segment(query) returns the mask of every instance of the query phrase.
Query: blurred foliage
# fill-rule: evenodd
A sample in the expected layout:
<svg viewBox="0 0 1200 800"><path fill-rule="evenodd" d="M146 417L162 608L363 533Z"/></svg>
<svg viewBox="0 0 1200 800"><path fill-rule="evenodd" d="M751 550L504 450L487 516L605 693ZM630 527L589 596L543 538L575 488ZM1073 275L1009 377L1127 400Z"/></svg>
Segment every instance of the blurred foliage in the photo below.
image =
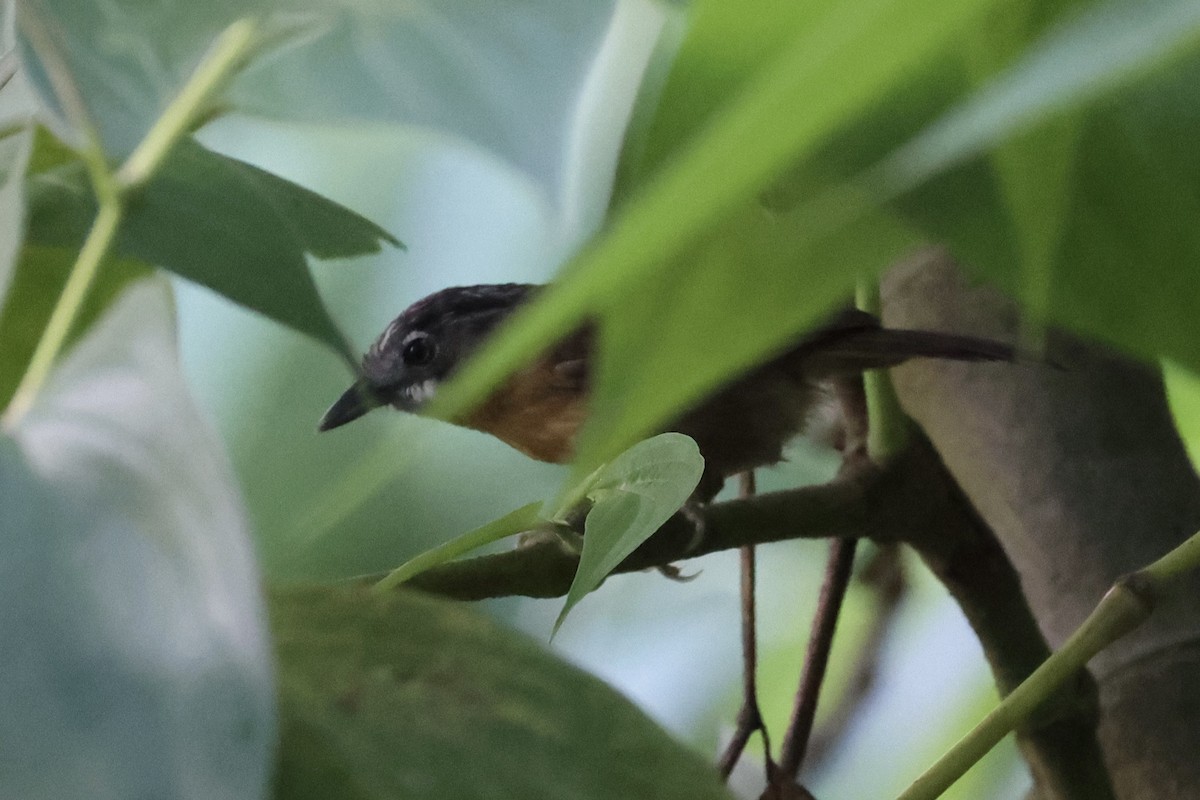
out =
<svg viewBox="0 0 1200 800"><path fill-rule="evenodd" d="M645 435L685 404L784 343L913 244L938 240L1023 301L1031 327L1061 322L1147 358L1172 357L1171 399L1196 454L1198 336L1196 99L1200 16L1191 0L812 2L699 0L688 11L652 0L380 3L373 0L224 0L212 3L22 0L21 72L0 91L0 117L22 129L0 140L0 397L6 397L24 369L94 208L78 157L92 127L110 165L126 157L182 86L218 32L241 15L270 13L272 54L249 65L211 114L232 111L185 143L139 199L76 327L77 348L53 379L91 387L80 397L104 408L54 422L61 439L2 432L6 528L5 561L49 587L92 579L99 591L145 586L145 593L112 605L52 588L71 629L17 621L10 640L36 633L63 658L40 665L50 688L70 687L59 723L180 677L170 663L130 677L99 655L91 629L124 620L113 641L127 653L193 641L162 619L217 619L242 648L230 685L254 685L252 738L271 729L261 705L265 665L242 515L249 515L264 573L279 583L378 572L532 497L550 497L567 476L465 430L382 412L318 439L314 423L352 376L301 331L342 349L337 322L361 345L417 296L453 283L546 279L566 260L555 286L466 377L456 402L463 402L587 315L604 323L596 405L579 471L589 470ZM285 740L322 751L321 780L374 797L358 779L403 780L374 749L430 717L412 711L444 690L469 701L481 681L528 678L568 693L593 684L522 641L437 604L395 599L390 610L343 593L292 593L278 607L285 657ZM696 747L712 751L737 671L733 558L714 555L686 587L647 574L615 577L574 612L555 647L617 684ZM979 711L982 662L944 593L924 582L906 609L862 718L819 780L820 796L861 796L898 789ZM763 564L765 704L773 718L788 708L807 602L819 579L820 547L795 543L767 548ZM176 366L158 305L134 298L142 262L168 268L291 327L271 325L193 284L177 283L184 363L195 394L216 418L238 476L235 488L212 441L178 438L202 429L171 370L118 359L105 319ZM495 774L530 761L579 765L579 781L629 794L594 743L568 757L553 736L520 743L483 724L463 732L459 753L495 754ZM568 700L535 716L599 733L615 708L692 786L695 759L600 689L587 717ZM162 426L141 439L140 461L112 442L50 479L37 468L51 455L114 435L132 409ZM114 736L99 728L75 749L172 742L192 729L159 721L173 694ZM978 767L957 796L1017 797L1011 748ZM802 447L761 482L767 488L821 480L831 473L830 454ZM369 694L387 677L350 657L373 641L380 663L415 665L411 695ZM517 626L547 636L557 605L513 600L488 607ZM309 272L305 254L337 258L372 252L393 230L410 248ZM350 706L369 695L394 712L367 742ZM868 613L853 595L834 669L851 659ZM231 776L261 785L267 759L257 737ZM228 756L220 703L199 745ZM83 487L95 492L56 515L39 507ZM135 774L159 751L104 762ZM422 796L443 796L463 775L447 772ZM185 795L186 777L165 770L151 776ZM115 468L133 482L118 492L99 478ZM28 419L53 418L50 389ZM395 631L425 645L406 654ZM34 120L67 146L43 135L33 147ZM178 553L204 551L203 569ZM222 695L205 683L193 701ZM91 556L137 552L121 563ZM34 780L74 774L47 767Z"/></svg>
<svg viewBox="0 0 1200 800"><path fill-rule="evenodd" d="M330 345L351 360L348 346L318 296L305 260L306 252L321 258L347 257L377 251L382 241L400 244L383 229L311 192L250 165L216 154L188 140L174 150L158 175L138 195L125 220L115 249L118 254L167 268ZM89 192L87 171L80 160L47 163L36 151L27 184L29 211L25 245L79 249L96 213L96 202ZM40 143L50 138L41 133ZM60 150L54 143L47 149Z"/></svg>
<svg viewBox="0 0 1200 800"><path fill-rule="evenodd" d="M404 798L420 796L554 798L729 798L713 769L696 754L680 749L661 729L610 688L464 606L401 590L382 596L355 589L319 588L278 592L272 596L273 624L281 669L282 760L275 778L277 796L295 798Z"/></svg>
<svg viewBox="0 0 1200 800"><path fill-rule="evenodd" d="M275 745L274 695L264 612L246 518L223 448L194 406L176 358L173 307L166 280L136 280L63 361L33 408L0 436L0 530L4 531L0 631L10 644L0 656L2 670L0 740L7 764L0 777L0 795L33 799L71 797L254 797L265 783Z"/></svg>
<svg viewBox="0 0 1200 800"><path fill-rule="evenodd" d="M1168 362L1165 371L1168 395L1179 430L1194 466L1200 471L1200 377L1195 373Z"/></svg>
<svg viewBox="0 0 1200 800"><path fill-rule="evenodd" d="M1024 289L1032 310L1107 338L1145 356L1170 355L1196 368L1195 283L1181 265L1196 262L1191 152L1153 146L1187 120L1196 103L1174 73L1155 72L1167 62L1188 73L1200 20L1191 2L1038 3L993 34L986 4L814 4L811 17L780 4L762 3L774 26L792 31L776 54L768 42L734 80L722 69L726 60L699 58L707 66L686 72L692 61L681 56L657 99L660 119L631 157L652 158L658 137L666 139L662 168L623 172L634 185L603 234L563 271L562 279L497 340L443 397L443 414L475 401L510 368L587 316L598 316L616 332L601 339L601 368L595 411L581 443L580 470L613 455L729 374L766 355L848 293L857 275L881 269L922 237L944 242L1002 287ZM754 248L729 246L729 235L764 213L746 203L768 189L778 210L755 241L771 241L762 250L790 256L775 264ZM700 4L698 20L717 19L730 30L767 25L743 10L719 12ZM723 331L718 348L695 346L700 326ZM1045 152L1057 153L1073 168L1044 169ZM631 348L633 340L673 343L657 352ZM697 48L722 39L699 26ZM935 157L920 157L929 138L939 146ZM676 85L688 86L679 104L671 100ZM804 273L803 289L789 289L798 271ZM1078 125L1062 123L1066 112L1081 115ZM1143 80L1119 98L1132 75ZM978 119L997 122L980 135ZM863 253L863 241L884 251ZM648 398L635 407L620 398ZM709 268L711 252L723 268Z"/></svg>

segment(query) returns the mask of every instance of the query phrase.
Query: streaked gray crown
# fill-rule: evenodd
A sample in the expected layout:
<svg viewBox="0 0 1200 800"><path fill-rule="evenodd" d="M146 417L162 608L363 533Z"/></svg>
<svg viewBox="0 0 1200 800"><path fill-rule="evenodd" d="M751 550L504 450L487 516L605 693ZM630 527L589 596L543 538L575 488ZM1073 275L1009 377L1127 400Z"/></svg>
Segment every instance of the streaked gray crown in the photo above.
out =
<svg viewBox="0 0 1200 800"><path fill-rule="evenodd" d="M414 410L430 398L439 384L455 370L503 319L532 296L539 286L531 284L498 284L447 288L417 301L391 322L364 356L362 364L363 376L380 401L408 410Z"/></svg>

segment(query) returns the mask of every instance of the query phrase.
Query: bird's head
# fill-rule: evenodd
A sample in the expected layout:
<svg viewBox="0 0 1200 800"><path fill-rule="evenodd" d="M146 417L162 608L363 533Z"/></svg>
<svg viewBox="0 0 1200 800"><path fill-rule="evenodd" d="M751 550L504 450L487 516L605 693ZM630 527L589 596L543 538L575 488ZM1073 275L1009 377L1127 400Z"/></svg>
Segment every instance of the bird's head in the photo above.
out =
<svg viewBox="0 0 1200 800"><path fill-rule="evenodd" d="M351 422L377 407L389 405L404 411L417 412L435 395L439 387L482 343L496 327L540 287L530 284L499 284L447 288L414 303L388 325L363 358L360 378L328 410L319 423L319 430L326 431Z"/></svg>

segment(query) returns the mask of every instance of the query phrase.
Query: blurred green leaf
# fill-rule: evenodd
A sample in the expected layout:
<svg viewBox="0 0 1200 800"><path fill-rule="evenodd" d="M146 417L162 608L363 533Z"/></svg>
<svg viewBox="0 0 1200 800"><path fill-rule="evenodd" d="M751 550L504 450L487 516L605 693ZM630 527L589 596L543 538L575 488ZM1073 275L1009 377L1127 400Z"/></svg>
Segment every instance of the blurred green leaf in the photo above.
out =
<svg viewBox="0 0 1200 800"><path fill-rule="evenodd" d="M382 3L371 0L291 0L289 7L319 14L327 27L322 38L271 59L244 77L230 93L236 105L255 114L291 120L363 120L414 125L475 143L537 180L553 198L562 192L574 137L588 132L571 129L582 104L581 98L598 69L597 60L614 16L615 0L519 0L487 5L470 0L412 0L402 3ZM622 125L624 119L595 119L595 125Z"/></svg>
<svg viewBox="0 0 1200 800"><path fill-rule="evenodd" d="M322 257L346 256L379 251L381 240L397 243L386 231L332 201L245 163L209 151L193 141L185 140L170 154L160 173L132 200L118 239L117 253L168 269L292 328L324 342L353 362L357 360L326 310L316 290L304 256L306 251ZM95 214L95 204L82 163L74 162L31 176L28 187L30 207L29 243L78 248Z"/></svg>
<svg viewBox="0 0 1200 800"><path fill-rule="evenodd" d="M551 340L564 335L587 314L614 308L635 296L663 263L680 255L746 209L759 191L796 160L812 152L831 133L869 108L886 90L958 35L964 26L988 4L987 0L951 3L929 0L903 4L881 1L863 4L834 3L818 21L796 28L778 57L769 60L650 181L624 205L608 230L563 272L562 279L521 314L441 393L432 410L441 414L455 413L476 402L508 372ZM760 348L715 368L726 375L766 354ZM595 423L588 435L593 444L611 435L619 439L635 435ZM845 281L849 292L853 280L843 263L813 265ZM827 307L798 296L793 301L811 321ZM658 388L677 405L687 398L665 379ZM584 465L597 463L599 451L585 450L579 456ZM661 334L660 325L642 332L646 342ZM760 313L759 326L770 330L773 320ZM703 320L708 309L693 309L693 319ZM646 398L625 398L622 402L637 403Z"/></svg>
<svg viewBox="0 0 1200 800"><path fill-rule="evenodd" d="M249 17L265 18L257 50L273 47L306 29L296 14L278 14L281 4L275 0L212 0L202 3L172 0L150 3L109 2L80 4L71 0L23 0L18 6L18 38L22 61L45 109L73 128L85 123L96 131L108 157L118 162L131 152L191 74L218 35L234 21Z"/></svg>
<svg viewBox="0 0 1200 800"><path fill-rule="evenodd" d="M1055 254L1061 243L1071 195L1074 150L1078 137L1077 120L1070 114L997 144L991 157L998 188L1011 215L1020 261L1019 296L1031 319L1046 318L1052 290L1052 273ZM1024 2L993 9L988 25L981 28L964 49L968 70L976 85L984 84L1022 55L1026 45L1045 23L1052 10L1071 3Z"/></svg>
<svg viewBox="0 0 1200 800"><path fill-rule="evenodd" d="M29 173L52 168L71 160L75 157L42 128L24 129L0 140L0 156L11 156L7 178L0 195L12 204L0 209L0 220L11 228L9 236L0 237L7 247L15 248L13 257L0 267L0 351L0 409L7 405L27 367L77 255L76 251L54 247L22 246L25 225L23 195L26 166ZM95 282L68 336L69 344L82 336L132 280L147 276L150 269L134 260L110 259ZM12 150L23 151L23 155L13 156Z"/></svg>
<svg viewBox="0 0 1200 800"><path fill-rule="evenodd" d="M18 645L0 649L1 750L0 796L37 800L70 797L261 797L266 786L275 737L272 680L263 609L245 513L224 451L192 404L177 363L170 289L160 278L132 285L58 366L31 409L13 429L0 434L0 574L0 637Z"/></svg>
<svg viewBox="0 0 1200 800"><path fill-rule="evenodd" d="M1164 374L1168 396L1175 421L1193 464L1200 471L1200 376L1168 361L1164 366Z"/></svg>
<svg viewBox="0 0 1200 800"><path fill-rule="evenodd" d="M504 630L467 607L404 591L379 596L363 589L324 587L274 591L271 603L279 670L282 737L275 789L276 798L404 799L541 798L661 798L729 798L711 766L676 742L626 700L598 680L549 655L526 637Z"/></svg>
<svg viewBox="0 0 1200 800"><path fill-rule="evenodd" d="M1077 107L1113 91L1187 53L1195 53L1200 43L1200 7L1190 0L1113 0L1092 4L1087 12L1071 17L1034 42L1022 42L1030 46L1018 62L890 157L883 168L888 182L908 187L984 151L1069 109Z"/></svg>
<svg viewBox="0 0 1200 800"><path fill-rule="evenodd" d="M1050 310L1055 320L1091 333L1151 359L1165 354L1195 370L1200 368L1200 286L1194 271L1200 260L1200 183L1191 180L1184 164L1169 160L1157 146L1157 138L1135 105L1113 114L1100 113L1085 121L1075 166L1076 192L1055 266ZM1200 101L1200 93L1193 91L1193 103Z"/></svg>
<svg viewBox="0 0 1200 800"><path fill-rule="evenodd" d="M886 159L880 172L894 189L928 181L898 200L897 206L933 235L949 242L968 264L1027 300L1027 311L1088 332L1150 358L1165 354L1193 367L1200 365L1200 332L1196 328L1200 291L1186 266L1200 261L1200 231L1194 223L1200 213L1200 161L1189 141L1199 119L1200 14L1193 3L1170 0L1132 2L1103 2L1064 20L1036 40L1013 66ZM991 160L971 157L1000 144ZM1116 90L1124 90L1118 99L1096 100Z"/></svg>
<svg viewBox="0 0 1200 800"><path fill-rule="evenodd" d="M64 248L31 245L23 248L0 310L0 376L0 408L6 406L13 394L41 337L77 255L77 251ZM131 282L149 275L152 269L140 262L126 259L110 259L104 263L72 328L67 342L74 342L91 327L108 307Z"/></svg>
<svg viewBox="0 0 1200 800"><path fill-rule="evenodd" d="M30 176L49 171L53 169L76 161L78 156L44 127L40 125L32 125L33 139L33 148L28 165L27 172Z"/></svg>
<svg viewBox="0 0 1200 800"><path fill-rule="evenodd" d="M784 348L846 297L854 279L865 271L880 269L920 241L918 234L885 213L862 209L866 203L852 196L834 196L821 207L809 205L776 215L750 205L694 247L663 263L657 272L606 313L589 426L582 435L578 450L581 470L666 424L682 408L703 398L740 369ZM861 216L846 225L841 218L847 208Z"/></svg>
<svg viewBox="0 0 1200 800"><path fill-rule="evenodd" d="M638 443L596 472L582 492L592 502L586 519L580 562L563 606L553 628L556 633L572 608L603 581L623 560L656 531L685 503L698 484L704 469L704 461L695 442L690 437L677 433L664 433Z"/></svg>
<svg viewBox="0 0 1200 800"><path fill-rule="evenodd" d="M33 136L27 128L21 127L0 138L0 297L4 296L16 270L16 261L23 235L24 219L24 179L31 152Z"/></svg>
<svg viewBox="0 0 1200 800"><path fill-rule="evenodd" d="M653 105L642 113L649 118L644 128L632 130L635 140L627 144L621 165L619 195L633 190L719 115L755 77L792 44L797 33L816 23L836 5L835 0L810 0L801 4L787 0L757 0L735 4L710 0L692 3L682 42L664 42L672 58L667 75L650 77L656 82L643 85L639 102Z"/></svg>

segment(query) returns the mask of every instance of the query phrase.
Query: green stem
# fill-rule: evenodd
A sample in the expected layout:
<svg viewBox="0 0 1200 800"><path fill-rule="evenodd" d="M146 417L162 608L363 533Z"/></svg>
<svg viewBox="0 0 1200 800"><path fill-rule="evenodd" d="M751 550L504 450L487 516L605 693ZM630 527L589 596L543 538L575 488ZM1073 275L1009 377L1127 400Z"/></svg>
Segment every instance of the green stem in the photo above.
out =
<svg viewBox="0 0 1200 800"><path fill-rule="evenodd" d="M894 455L904 450L910 439L907 417L901 407L889 374L885 369L866 370L863 375L863 383L867 401L868 437L868 454L875 463L882 464ZM856 302L859 308L876 316L881 313L881 300L877 281L870 279L861 279L856 288Z"/></svg>
<svg viewBox="0 0 1200 800"><path fill-rule="evenodd" d="M152 178L170 151L197 118L212 95L228 81L258 41L258 23L250 18L235 21L218 36L211 50L115 175L109 168L99 136L92 125L69 72L35 13L25 20L31 36L50 65L55 89L89 142L78 154L87 167L99 209L53 312L9 404L0 418L0 428L11 431L33 404L62 351L103 260L111 248L124 215L126 196Z"/></svg>
<svg viewBox="0 0 1200 800"><path fill-rule="evenodd" d="M1144 576L1155 590L1161 592L1170 588L1171 584L1187 573L1200 568L1200 531L1162 557L1135 574Z"/></svg>
<svg viewBox="0 0 1200 800"><path fill-rule="evenodd" d="M0 427L10 431L29 409L44 384L67 340L68 336L103 260L114 240L123 215L123 205L115 195L102 200L96 217L28 365L0 422Z"/></svg>
<svg viewBox="0 0 1200 800"><path fill-rule="evenodd" d="M1086 666L1089 660L1106 647L1138 626L1149 617L1162 596L1174 590L1180 577L1200 567L1200 533L1197 533L1154 563L1119 580L1067 642L1015 689L971 731L956 744L899 796L898 800L933 800L938 797L1010 732L1031 716L1061 685Z"/></svg>
<svg viewBox="0 0 1200 800"><path fill-rule="evenodd" d="M194 122L203 112L207 103L233 76L259 40L259 25L255 19L245 18L233 22L217 37L209 51L193 72L188 81L156 121L116 174L117 183L125 190L132 190L146 183L157 170L172 148L189 130Z"/></svg>
<svg viewBox="0 0 1200 800"><path fill-rule="evenodd" d="M426 551L409 560L388 574L373 586L373 591L380 592L391 590L419 573L456 558L470 551L503 538L531 529L540 522L541 502L533 502L454 539L442 545Z"/></svg>

